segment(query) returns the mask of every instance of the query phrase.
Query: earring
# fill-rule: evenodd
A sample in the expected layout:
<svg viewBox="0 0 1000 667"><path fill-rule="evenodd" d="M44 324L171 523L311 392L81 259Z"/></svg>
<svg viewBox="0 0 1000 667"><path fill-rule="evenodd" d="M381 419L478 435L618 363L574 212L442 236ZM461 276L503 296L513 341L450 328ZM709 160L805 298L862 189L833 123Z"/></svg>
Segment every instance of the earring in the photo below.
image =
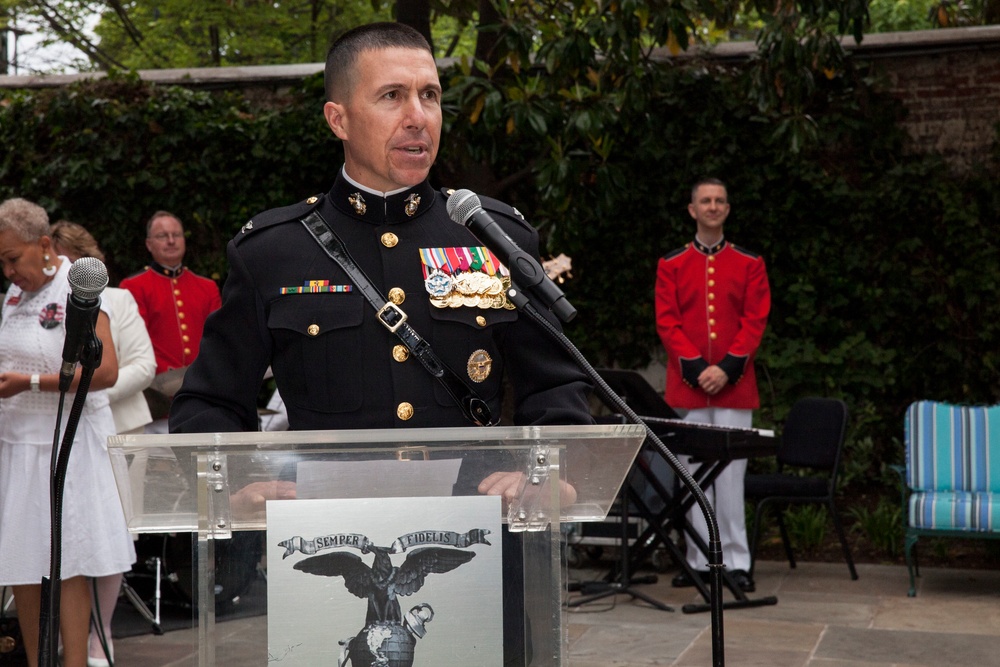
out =
<svg viewBox="0 0 1000 667"><path fill-rule="evenodd" d="M54 276L57 271L57 267L49 263L51 258L49 254L44 254L43 258L47 265L48 266L43 267L42 271L45 276L50 277Z"/></svg>

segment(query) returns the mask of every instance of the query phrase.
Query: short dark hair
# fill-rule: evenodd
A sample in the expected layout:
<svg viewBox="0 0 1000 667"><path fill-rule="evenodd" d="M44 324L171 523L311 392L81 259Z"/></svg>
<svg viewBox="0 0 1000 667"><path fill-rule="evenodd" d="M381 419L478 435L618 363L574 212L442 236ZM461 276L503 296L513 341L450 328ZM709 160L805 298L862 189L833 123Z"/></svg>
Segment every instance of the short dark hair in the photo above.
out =
<svg viewBox="0 0 1000 667"><path fill-rule="evenodd" d="M693 202L697 189L703 185L715 185L723 187L728 192L728 188L723 181L715 177L703 177L694 183L691 189L691 197Z"/></svg>
<svg viewBox="0 0 1000 667"><path fill-rule="evenodd" d="M355 66L359 55L364 51L394 48L406 48L423 50L434 55L428 41L415 29L404 24L391 22L377 22L356 27L344 33L336 40L327 53L324 75L324 85L327 101L342 101L344 95L349 95L358 81Z"/></svg>
<svg viewBox="0 0 1000 667"><path fill-rule="evenodd" d="M150 216L146 223L146 234L149 235L153 222L159 218L168 217L172 218L178 221L183 229L183 223L177 215L165 210L158 210Z"/></svg>

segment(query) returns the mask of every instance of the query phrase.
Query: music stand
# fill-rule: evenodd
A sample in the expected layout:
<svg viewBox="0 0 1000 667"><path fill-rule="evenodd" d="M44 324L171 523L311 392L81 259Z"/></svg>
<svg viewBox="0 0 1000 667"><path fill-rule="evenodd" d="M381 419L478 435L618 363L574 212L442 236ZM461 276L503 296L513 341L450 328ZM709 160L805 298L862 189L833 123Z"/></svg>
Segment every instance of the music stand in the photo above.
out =
<svg viewBox="0 0 1000 667"><path fill-rule="evenodd" d="M629 370L600 368L596 370L613 391L624 400L627 405L640 415L665 419L680 419L679 415L665 402L663 398L638 372Z"/></svg>
<svg viewBox="0 0 1000 667"><path fill-rule="evenodd" d="M647 418L677 420L681 417L665 402L663 398L637 371L601 368L596 370L601 377L616 394L643 420ZM670 502L669 488L673 486L673 473L666 464L666 460L647 450L639 455L637 462L646 481L647 493L641 494L645 507L640 507L641 513L645 515L648 508L654 516ZM630 487L635 495L640 496L639 488ZM653 478L659 483L652 483Z"/></svg>

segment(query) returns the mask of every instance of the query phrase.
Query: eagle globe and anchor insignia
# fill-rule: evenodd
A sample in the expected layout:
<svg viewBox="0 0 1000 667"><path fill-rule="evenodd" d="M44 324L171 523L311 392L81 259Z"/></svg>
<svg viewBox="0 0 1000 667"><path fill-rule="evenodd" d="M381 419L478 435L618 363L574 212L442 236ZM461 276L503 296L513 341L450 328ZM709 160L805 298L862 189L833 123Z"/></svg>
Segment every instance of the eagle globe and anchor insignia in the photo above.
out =
<svg viewBox="0 0 1000 667"><path fill-rule="evenodd" d="M427 574L450 572L475 557L475 552L460 550L475 544L491 545L486 538L490 531L486 529L473 529L464 534L451 531L420 531L401 536L388 547L377 546L362 534L340 534L321 536L309 541L295 536L278 544L285 549L283 559L298 551L308 555L327 549L349 547L375 557L370 567L356 554L341 552L313 555L295 564L293 569L309 574L332 577L341 575L348 592L369 602L364 627L357 635L337 641L341 648L337 667L344 667L350 662L351 667L413 667L416 640L425 636L428 623L433 619L434 611L430 604L420 602L404 614L398 598L416 593L423 585ZM399 566L393 566L390 556L416 546ZM427 544L445 544L449 547L423 546Z"/></svg>

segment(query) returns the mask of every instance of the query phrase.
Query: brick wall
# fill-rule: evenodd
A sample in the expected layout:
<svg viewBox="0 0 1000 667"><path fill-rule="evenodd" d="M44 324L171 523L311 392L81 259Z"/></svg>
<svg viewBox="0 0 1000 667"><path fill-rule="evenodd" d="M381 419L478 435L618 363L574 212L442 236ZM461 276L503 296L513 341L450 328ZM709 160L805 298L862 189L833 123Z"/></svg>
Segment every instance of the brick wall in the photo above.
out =
<svg viewBox="0 0 1000 667"><path fill-rule="evenodd" d="M844 40L844 46L862 66L868 65L886 90L902 102L908 111L903 124L912 139L909 149L915 152L938 151L958 172L967 171L985 162L998 141L998 125L1000 121L1000 26L978 27L867 35L859 46L851 37ZM753 42L723 43L710 50L695 54L683 54L679 57L700 57L735 63L744 61L755 49ZM661 50L655 57L670 58L668 53Z"/></svg>
<svg viewBox="0 0 1000 667"><path fill-rule="evenodd" d="M958 171L966 171L988 160L992 149L996 147L1000 122L1000 26L982 29L946 30L910 34L919 38L908 43L876 42L879 35L870 36L856 52L856 58L868 60L873 70L881 76L888 91L905 105L908 113L903 124L912 139L910 149L919 152L937 151Z"/></svg>

